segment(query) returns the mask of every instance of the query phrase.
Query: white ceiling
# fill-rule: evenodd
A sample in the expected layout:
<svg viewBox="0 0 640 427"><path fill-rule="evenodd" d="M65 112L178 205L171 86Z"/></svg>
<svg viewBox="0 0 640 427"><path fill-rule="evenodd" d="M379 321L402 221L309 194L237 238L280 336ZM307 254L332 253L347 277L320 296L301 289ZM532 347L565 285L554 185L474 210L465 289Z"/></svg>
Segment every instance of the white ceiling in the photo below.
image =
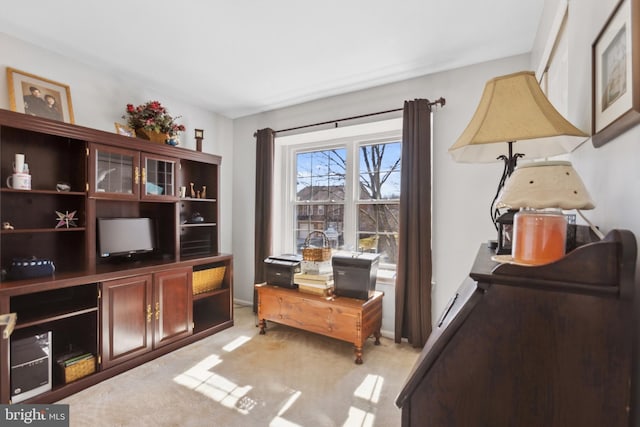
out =
<svg viewBox="0 0 640 427"><path fill-rule="evenodd" d="M130 82L174 96L231 118L238 117L472 64L528 52L532 47L545 0L327 0L321 1L287 0L122 0L97 1L59 0L11 0L2 3L0 31L102 69Z"/></svg>

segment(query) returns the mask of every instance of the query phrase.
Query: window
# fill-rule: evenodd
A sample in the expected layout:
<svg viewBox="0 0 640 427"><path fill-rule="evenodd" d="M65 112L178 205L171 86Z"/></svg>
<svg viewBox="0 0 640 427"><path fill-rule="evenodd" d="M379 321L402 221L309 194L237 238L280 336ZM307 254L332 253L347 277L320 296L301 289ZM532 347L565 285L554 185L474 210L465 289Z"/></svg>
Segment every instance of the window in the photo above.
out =
<svg viewBox="0 0 640 427"><path fill-rule="evenodd" d="M275 218L282 218L273 235L282 235L282 241L274 246L285 252L301 253L308 236L314 246L321 246L323 238L319 235L308 235L313 231L325 232L331 247L340 250L380 253L380 269L395 269L397 258L398 218L400 190L401 144L401 119L384 122L389 129L381 130L380 123L356 126L276 139L276 169L281 171L280 177L276 177L275 188L286 188L281 200L276 202Z"/></svg>

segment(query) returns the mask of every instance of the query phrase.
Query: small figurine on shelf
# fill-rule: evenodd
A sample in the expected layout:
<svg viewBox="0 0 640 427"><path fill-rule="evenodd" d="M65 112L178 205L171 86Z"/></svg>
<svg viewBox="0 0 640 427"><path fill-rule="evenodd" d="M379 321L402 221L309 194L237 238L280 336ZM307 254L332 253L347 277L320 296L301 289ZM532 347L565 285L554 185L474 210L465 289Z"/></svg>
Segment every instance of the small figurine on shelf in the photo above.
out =
<svg viewBox="0 0 640 427"><path fill-rule="evenodd" d="M56 191L61 192L69 192L71 189L71 185L65 182L58 182L56 185Z"/></svg>
<svg viewBox="0 0 640 427"><path fill-rule="evenodd" d="M201 129L195 129L196 149L198 152L202 152L202 143L204 131Z"/></svg>
<svg viewBox="0 0 640 427"><path fill-rule="evenodd" d="M194 197L195 199L196 195L194 187L194 183L192 181L190 184L190 194L193 199Z"/></svg>
<svg viewBox="0 0 640 427"><path fill-rule="evenodd" d="M172 134L170 133L168 138L165 143L172 146L179 146L180 144L179 136L178 136L177 132Z"/></svg>
<svg viewBox="0 0 640 427"><path fill-rule="evenodd" d="M190 218L189 223L200 223L204 222L204 217L198 212L193 212L193 213Z"/></svg>
<svg viewBox="0 0 640 427"><path fill-rule="evenodd" d="M3 222L2 225L2 229L5 230L14 230L14 226L9 222Z"/></svg>
<svg viewBox="0 0 640 427"><path fill-rule="evenodd" d="M204 200L206 197L206 185L203 185L201 193L201 196Z"/></svg>
<svg viewBox="0 0 640 427"><path fill-rule="evenodd" d="M56 211L57 217L58 222L55 228L59 228L65 226L66 228L73 227L77 226L75 222L77 219L75 216L77 211L73 211L70 213L67 211L64 213Z"/></svg>

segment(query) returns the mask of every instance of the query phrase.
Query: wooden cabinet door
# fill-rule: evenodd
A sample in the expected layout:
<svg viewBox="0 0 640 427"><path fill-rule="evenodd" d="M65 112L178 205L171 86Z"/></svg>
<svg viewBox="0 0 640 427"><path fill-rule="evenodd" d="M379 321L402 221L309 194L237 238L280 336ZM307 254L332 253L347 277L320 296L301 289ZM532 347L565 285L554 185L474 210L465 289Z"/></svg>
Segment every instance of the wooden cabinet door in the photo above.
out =
<svg viewBox="0 0 640 427"><path fill-rule="evenodd" d="M153 337L153 316L151 275L142 275L134 277L103 282L102 287L101 315L102 333L101 351L102 357L102 367L106 368L134 358L152 349Z"/></svg>
<svg viewBox="0 0 640 427"><path fill-rule="evenodd" d="M154 274L154 347L157 348L183 338L192 334L193 329L192 312L192 301L193 297L192 284L192 268L178 268Z"/></svg>

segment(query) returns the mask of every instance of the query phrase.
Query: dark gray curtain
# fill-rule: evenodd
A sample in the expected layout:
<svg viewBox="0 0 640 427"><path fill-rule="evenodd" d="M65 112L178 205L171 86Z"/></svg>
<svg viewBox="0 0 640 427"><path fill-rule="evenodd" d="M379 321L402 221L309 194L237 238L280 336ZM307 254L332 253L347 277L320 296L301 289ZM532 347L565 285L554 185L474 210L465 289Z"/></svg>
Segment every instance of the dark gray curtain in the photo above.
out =
<svg viewBox="0 0 640 427"><path fill-rule="evenodd" d="M257 131L256 136L256 175L255 198L255 236L254 259L254 284L263 283L265 279L264 259L271 255L272 245L272 209L273 177L274 151L274 142L275 138L273 130L269 128L265 128ZM254 290L254 299L253 304L254 312L257 312L257 296Z"/></svg>
<svg viewBox="0 0 640 427"><path fill-rule="evenodd" d="M396 285L395 318L395 341L399 343L403 337L415 347L422 347L431 333L431 282L432 278L431 231L431 107L429 101L423 98L404 102L401 177L401 194L399 216L399 244Z"/></svg>

